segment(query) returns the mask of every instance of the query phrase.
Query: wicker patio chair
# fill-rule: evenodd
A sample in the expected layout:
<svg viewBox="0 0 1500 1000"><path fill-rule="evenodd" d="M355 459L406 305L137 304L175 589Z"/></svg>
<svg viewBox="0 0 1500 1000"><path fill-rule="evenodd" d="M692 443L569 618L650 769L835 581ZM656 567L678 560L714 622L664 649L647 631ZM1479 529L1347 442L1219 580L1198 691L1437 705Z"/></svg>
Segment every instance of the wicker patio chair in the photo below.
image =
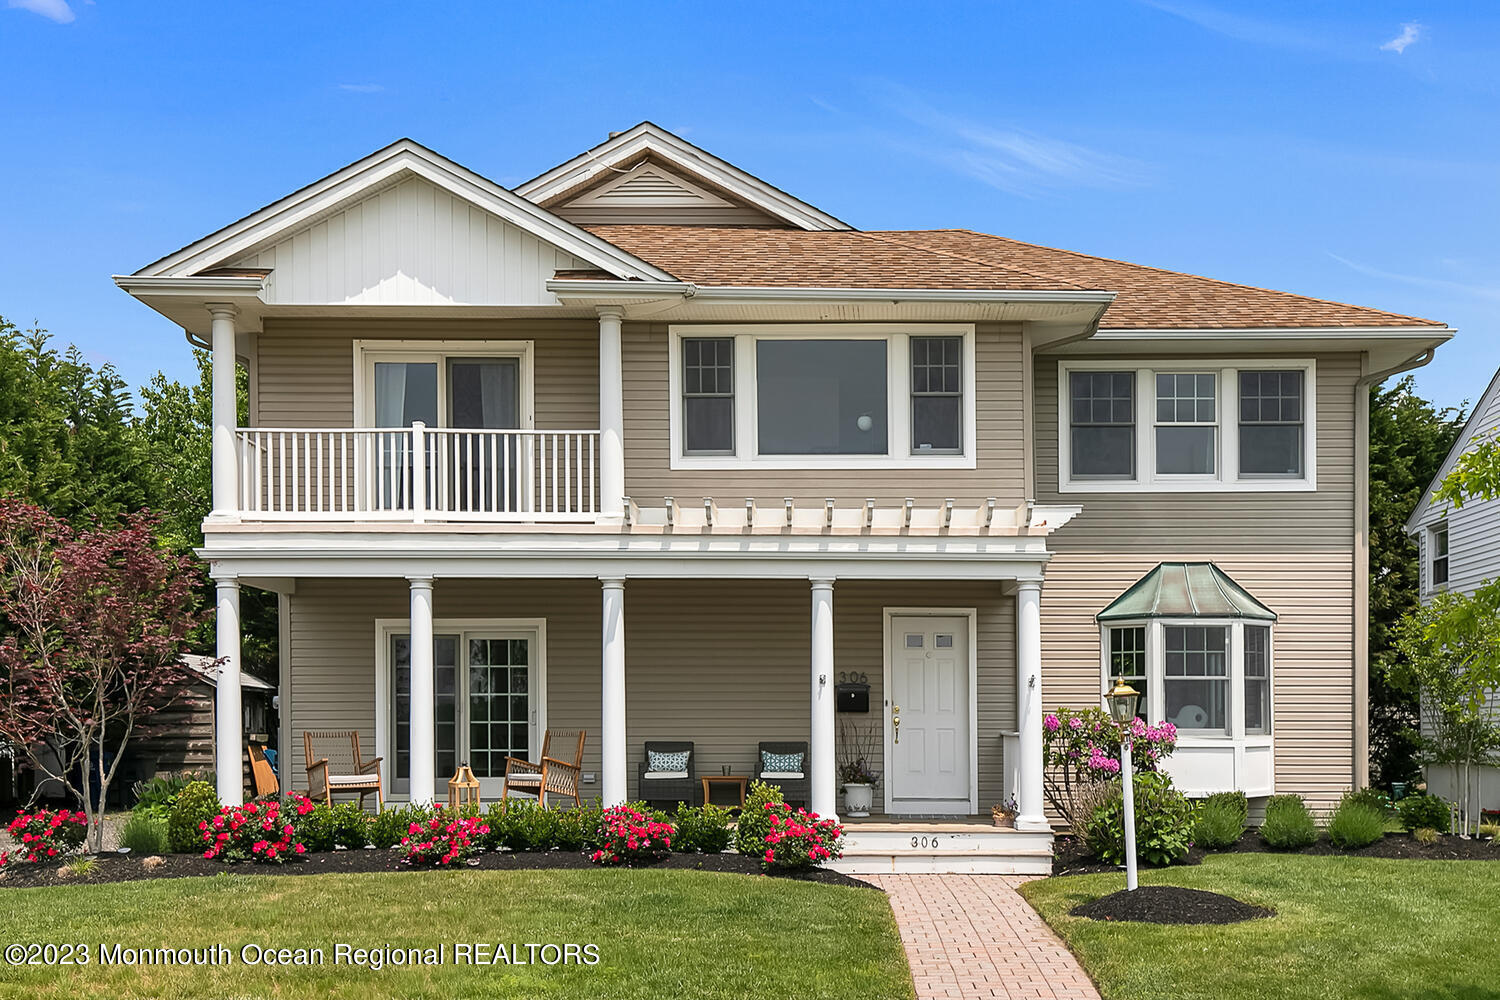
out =
<svg viewBox="0 0 1500 1000"><path fill-rule="evenodd" d="M809 745L806 741L761 741L758 746L752 772L757 780L780 787L785 801L799 803L805 807L809 802L810 794ZM767 754L801 755L801 767L790 771L774 771L765 767Z"/></svg>
<svg viewBox="0 0 1500 1000"><path fill-rule="evenodd" d="M378 808L383 810L383 787L380 757L363 760L358 731L304 731L304 748L310 798L321 798L331 806L333 793L359 793L361 809L368 794L376 794Z"/></svg>
<svg viewBox="0 0 1500 1000"><path fill-rule="evenodd" d="M513 791L536 797L542 806L546 807L548 794L560 797L571 797L577 807L582 807L579 789L581 767L586 739L586 730L577 730L571 761L552 756L554 738L560 746L559 755L566 753L569 742L573 740L576 731L548 729L545 734L540 761L536 762L514 757L507 757L502 799L508 798Z"/></svg>
<svg viewBox="0 0 1500 1000"><path fill-rule="evenodd" d="M693 741L646 741L638 772L637 796L644 802L663 802L673 805L679 802L694 805L701 790L696 777L696 757ZM658 753L688 753L685 769L665 772L650 770L651 754Z"/></svg>

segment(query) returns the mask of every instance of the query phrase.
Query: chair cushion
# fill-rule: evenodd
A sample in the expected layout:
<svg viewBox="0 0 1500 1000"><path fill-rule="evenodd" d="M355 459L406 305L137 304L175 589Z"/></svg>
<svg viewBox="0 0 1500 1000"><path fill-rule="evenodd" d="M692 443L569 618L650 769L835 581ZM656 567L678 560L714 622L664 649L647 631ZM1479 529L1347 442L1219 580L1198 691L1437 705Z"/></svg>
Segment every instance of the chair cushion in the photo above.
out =
<svg viewBox="0 0 1500 1000"><path fill-rule="evenodd" d="M542 776L540 772L524 772L510 775L505 779L510 785L540 784Z"/></svg>
<svg viewBox="0 0 1500 1000"><path fill-rule="evenodd" d="M804 777L804 773L800 771L764 771L758 776L762 778L779 779L800 779Z"/></svg>
<svg viewBox="0 0 1500 1000"><path fill-rule="evenodd" d="M377 783L377 777L372 774L357 774L355 775L329 775L327 779L330 786L365 785L373 785Z"/></svg>
<svg viewBox="0 0 1500 1000"><path fill-rule="evenodd" d="M644 774L644 778L648 780L657 779L683 779L688 777L688 772L685 770L659 771L648 771Z"/></svg>
<svg viewBox="0 0 1500 1000"><path fill-rule="evenodd" d="M683 771L685 776L691 751L671 752L663 752L647 750L647 772L672 772Z"/></svg>
<svg viewBox="0 0 1500 1000"><path fill-rule="evenodd" d="M804 754L800 752L788 753L774 753L767 751L762 751L762 773L783 772L798 772L802 771Z"/></svg>

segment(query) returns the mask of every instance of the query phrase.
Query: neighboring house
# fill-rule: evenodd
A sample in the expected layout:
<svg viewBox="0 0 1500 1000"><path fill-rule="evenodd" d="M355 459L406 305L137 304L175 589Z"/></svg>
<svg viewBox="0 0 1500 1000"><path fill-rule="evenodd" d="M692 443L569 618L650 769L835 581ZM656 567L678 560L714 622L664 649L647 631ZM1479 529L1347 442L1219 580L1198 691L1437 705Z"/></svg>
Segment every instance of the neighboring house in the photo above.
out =
<svg viewBox="0 0 1500 1000"><path fill-rule="evenodd" d="M697 774L748 773L758 740L809 741L810 806L836 813L836 686L864 679L870 712L854 716L878 733L876 811L886 816L971 817L1015 793L1021 830L1043 838L1042 710L1098 704L1112 667L1145 687L1144 712L1183 729L1172 771L1187 791L1300 792L1322 807L1365 779L1366 401L1369 383L1423 362L1453 331L1424 320L1056 250L965 230L863 231L646 122L511 190L403 139L116 282L214 350L215 364L214 506L203 551L219 584L219 651L236 669L238 585L266 587L281 595L281 746L299 747L304 730L353 728L383 758L392 798L432 799L460 760L495 794L506 754L535 755L547 727L585 727L585 793L612 803L646 794L635 779L645 740L693 740ZM250 371L249 427L235 428L231 356Z"/></svg>
<svg viewBox="0 0 1500 1000"><path fill-rule="evenodd" d="M1425 605L1436 592L1447 590L1470 594L1481 584L1500 577L1500 499L1466 502L1460 509L1431 499L1439 484L1452 471L1461 456L1482 440L1493 439L1500 429L1500 373L1496 374L1482 395L1419 505L1405 527L1418 544L1420 556L1420 598ZM1479 768L1471 775L1469 795L1489 810L1500 809L1500 767ZM1454 802L1460 798L1461 780L1452 767L1427 768L1429 790ZM1491 708L1500 713L1500 695L1491 698Z"/></svg>

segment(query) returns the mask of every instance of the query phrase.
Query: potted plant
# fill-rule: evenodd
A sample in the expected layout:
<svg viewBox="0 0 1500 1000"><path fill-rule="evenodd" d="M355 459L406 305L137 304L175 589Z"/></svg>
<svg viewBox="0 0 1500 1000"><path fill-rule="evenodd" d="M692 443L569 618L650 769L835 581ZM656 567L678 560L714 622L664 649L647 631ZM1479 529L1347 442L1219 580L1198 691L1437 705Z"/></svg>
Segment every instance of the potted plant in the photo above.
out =
<svg viewBox="0 0 1500 1000"><path fill-rule="evenodd" d="M1014 828L1016 816L1018 812L1018 804L1015 796L1011 795L992 807L992 818L995 826L1001 828Z"/></svg>
<svg viewBox="0 0 1500 1000"><path fill-rule="evenodd" d="M868 762L875 754L877 736L873 724L863 726L851 720L844 720L840 728L838 775L845 798L845 813L852 817L868 817L873 801L873 790L879 779L879 774L872 769Z"/></svg>

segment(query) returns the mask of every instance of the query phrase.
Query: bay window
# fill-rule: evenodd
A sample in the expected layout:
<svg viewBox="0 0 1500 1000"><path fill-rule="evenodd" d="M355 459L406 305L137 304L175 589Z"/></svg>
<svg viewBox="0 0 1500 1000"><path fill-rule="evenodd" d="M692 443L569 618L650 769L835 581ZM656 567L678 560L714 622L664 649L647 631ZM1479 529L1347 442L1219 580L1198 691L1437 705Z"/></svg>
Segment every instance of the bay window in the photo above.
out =
<svg viewBox="0 0 1500 1000"><path fill-rule="evenodd" d="M971 326L946 324L861 325L832 323L814 325L674 326L669 337L672 468L824 468L975 468L974 330Z"/></svg>
<svg viewBox="0 0 1500 1000"><path fill-rule="evenodd" d="M1228 696L1229 668L1227 660L1227 627L1169 625L1164 628L1165 651L1164 674L1164 717L1180 730L1228 734Z"/></svg>

